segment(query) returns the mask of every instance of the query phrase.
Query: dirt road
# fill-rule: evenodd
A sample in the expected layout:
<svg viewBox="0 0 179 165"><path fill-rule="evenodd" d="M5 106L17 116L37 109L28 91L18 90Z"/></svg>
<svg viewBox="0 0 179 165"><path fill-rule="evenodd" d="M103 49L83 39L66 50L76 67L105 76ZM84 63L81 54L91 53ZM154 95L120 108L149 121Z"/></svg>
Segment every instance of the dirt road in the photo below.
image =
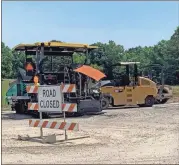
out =
<svg viewBox="0 0 179 165"><path fill-rule="evenodd" d="M175 105L172 105L165 108L143 108L121 109L114 109L106 110L104 114L93 116L85 116L81 118L68 118L67 122L75 121L80 123L80 132L68 132L68 138L72 139L66 142L62 141L54 144L43 144L38 142L20 141L17 140L17 135L25 135L27 134L32 137L39 136L40 133L39 128L28 128L28 122L29 116L19 115L7 111L2 113L2 163L13 163L24 164L29 163L33 164L42 163L50 164L69 163L82 164L93 163L97 164L112 163L173 163L179 163L179 106ZM44 129L44 134L46 135L54 133L59 134L63 134L63 130ZM64 140L64 135L58 135L57 140ZM62 118L56 118L57 121L62 121Z"/></svg>

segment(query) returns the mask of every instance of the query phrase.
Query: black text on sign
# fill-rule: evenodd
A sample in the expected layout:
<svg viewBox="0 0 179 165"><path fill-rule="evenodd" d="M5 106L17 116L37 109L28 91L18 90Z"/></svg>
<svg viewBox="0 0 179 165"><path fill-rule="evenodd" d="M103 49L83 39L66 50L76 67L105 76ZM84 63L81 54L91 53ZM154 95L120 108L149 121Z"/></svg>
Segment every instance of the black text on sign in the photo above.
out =
<svg viewBox="0 0 179 165"><path fill-rule="evenodd" d="M39 101L38 99L39 105L39 110L47 112L48 111L52 111L54 112L59 111L57 112L61 111L62 103L62 99L61 95L62 95L60 90L61 90L60 86L47 87L47 86L45 87L40 87L39 90Z"/></svg>

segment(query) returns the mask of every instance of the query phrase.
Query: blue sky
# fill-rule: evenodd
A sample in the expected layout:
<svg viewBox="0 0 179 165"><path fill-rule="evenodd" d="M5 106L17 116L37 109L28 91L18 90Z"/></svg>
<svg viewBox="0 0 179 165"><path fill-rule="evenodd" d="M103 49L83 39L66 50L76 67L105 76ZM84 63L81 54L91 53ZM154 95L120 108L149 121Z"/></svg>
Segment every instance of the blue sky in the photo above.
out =
<svg viewBox="0 0 179 165"><path fill-rule="evenodd" d="M43 1L35 2L31 1L25 2L26 1L15 2L11 1L8 2L2 1L2 39L4 43L10 47L12 47L20 43L31 43L41 41L48 41L54 39L67 42L84 43L91 44L97 42L107 42L112 40L119 44L123 45L126 49L137 46L151 46L163 39L169 39L178 25L179 25L179 2L168 2L164 1L158 2L151 1L145 2L130 1L126 2L122 1L114 2L107 1L79 2L81 1L76 2L68 1L64 2L56 1L48 2L50 1Z"/></svg>

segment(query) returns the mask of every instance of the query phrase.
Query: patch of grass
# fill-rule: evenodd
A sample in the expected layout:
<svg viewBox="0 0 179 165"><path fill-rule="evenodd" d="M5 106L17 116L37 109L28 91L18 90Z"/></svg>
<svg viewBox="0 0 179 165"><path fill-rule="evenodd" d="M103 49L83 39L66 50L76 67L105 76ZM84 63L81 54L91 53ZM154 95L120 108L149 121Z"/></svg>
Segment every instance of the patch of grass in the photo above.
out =
<svg viewBox="0 0 179 165"><path fill-rule="evenodd" d="M178 97L179 97L179 86L172 86L173 92L173 96Z"/></svg>
<svg viewBox="0 0 179 165"><path fill-rule="evenodd" d="M6 93L9 88L9 83L15 80L11 79L4 79L2 80L1 81L1 93L2 91L1 96L1 100L2 108L4 108L8 107L8 105L5 98L6 97Z"/></svg>

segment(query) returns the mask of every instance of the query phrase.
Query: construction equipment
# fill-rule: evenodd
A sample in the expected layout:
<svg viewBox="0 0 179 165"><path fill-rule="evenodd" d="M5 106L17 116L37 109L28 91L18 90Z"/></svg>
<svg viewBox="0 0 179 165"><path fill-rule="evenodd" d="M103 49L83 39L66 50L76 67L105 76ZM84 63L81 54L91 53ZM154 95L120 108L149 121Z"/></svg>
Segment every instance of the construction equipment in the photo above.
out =
<svg viewBox="0 0 179 165"><path fill-rule="evenodd" d="M120 66L125 66L125 74L121 75L118 79L107 81L103 81L103 86L99 81L94 87L93 85L93 90L97 90L102 93L104 97L102 107L103 105L103 109L105 109L109 107L109 105L116 106L135 106L137 105L142 106L146 106L148 107L153 106L156 97L158 92L158 90L155 82L154 82L148 78L138 76L138 71L137 64L139 64L139 62L121 62L111 66L111 67ZM134 71L132 77L130 71L131 73L130 67Z"/></svg>
<svg viewBox="0 0 179 165"><path fill-rule="evenodd" d="M84 44L75 44L60 42L40 42L32 44L21 44L17 45L14 49L16 51L21 51L25 52L26 59L25 64L25 70L20 67L19 72L17 79L11 86L8 91L6 95L11 101L12 110L14 110L18 113L30 113L37 115L40 113L37 111L28 111L28 102L38 102L38 98L37 93L27 93L26 86L49 85L73 84L77 85L76 86L76 93L68 93L64 94L64 101L77 104L77 113L67 113L67 115L82 115L89 112L102 112L101 101L101 95L95 95L90 91L89 82L93 79L99 80L106 76L99 71L91 67L84 64L74 64L73 59L73 53L81 53L85 54L87 60L88 58L88 54L93 50L99 48L95 46L91 46ZM87 71L81 72L83 71L79 69L85 67L87 67ZM44 116L48 116L50 114L43 113ZM93 75L88 73L93 72ZM94 75L98 75L96 77L92 76Z"/></svg>
<svg viewBox="0 0 179 165"><path fill-rule="evenodd" d="M157 96L155 100L155 104L163 104L167 102L167 101L173 97L173 93L172 88L171 86L165 84L165 79L166 73L164 73L164 67L162 65L158 64L152 64L148 65L145 65L142 69L142 71L141 76L146 77L150 79L155 82L156 82L158 90L158 92Z"/></svg>

